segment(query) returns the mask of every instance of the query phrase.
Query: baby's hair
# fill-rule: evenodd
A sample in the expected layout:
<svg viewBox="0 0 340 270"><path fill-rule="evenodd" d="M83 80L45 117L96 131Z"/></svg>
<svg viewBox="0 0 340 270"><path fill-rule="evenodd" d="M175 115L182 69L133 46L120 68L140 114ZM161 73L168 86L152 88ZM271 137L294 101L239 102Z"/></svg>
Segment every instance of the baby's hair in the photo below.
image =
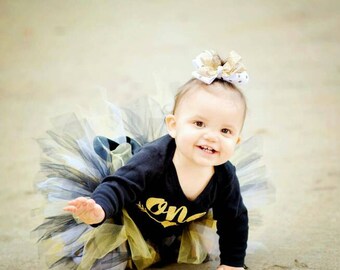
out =
<svg viewBox="0 0 340 270"><path fill-rule="evenodd" d="M247 104L246 99L244 95L240 89L236 86L235 85L223 80L217 79L212 83L209 85L195 78L192 78L182 86L179 88L177 93L175 97L173 110L171 114L175 114L177 108L180 102L185 95L190 91L198 87L202 89L208 89L209 87L210 86L215 85L219 85L221 86L228 91L233 91L239 94L239 95L241 99L244 104L244 109L243 124L245 119L247 111Z"/></svg>

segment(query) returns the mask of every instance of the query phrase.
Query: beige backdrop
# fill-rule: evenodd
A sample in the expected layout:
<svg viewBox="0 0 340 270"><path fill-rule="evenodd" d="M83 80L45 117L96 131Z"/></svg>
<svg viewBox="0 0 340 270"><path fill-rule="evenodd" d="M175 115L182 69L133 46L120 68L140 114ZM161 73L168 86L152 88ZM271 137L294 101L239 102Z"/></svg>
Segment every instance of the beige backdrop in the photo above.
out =
<svg viewBox="0 0 340 270"><path fill-rule="evenodd" d="M226 56L232 48L242 55L251 77L250 82L244 89L249 102L250 111L243 137L255 134L263 135L266 162L277 191L276 202L264 210L264 225L256 235L268 248L247 256L247 263L251 269L340 269L339 178L339 125L340 40L339 1L331 1L199 1L160 0L146 1L30 1L0 0L0 111L1 115L0 130L1 143L0 162L0 269L44 269L43 264L39 263L36 246L30 236L30 231L41 222L41 216L32 214L31 210L40 206L41 197L35 194L33 183L39 168L39 149L34 139L43 135L51 117L74 110L77 105L88 106L98 91L98 86L105 88L120 101L145 93L153 93L157 87L174 88L191 77L191 59L204 49L211 48ZM214 269L213 264L208 264L194 269ZM172 269L189 269L185 266L173 266Z"/></svg>

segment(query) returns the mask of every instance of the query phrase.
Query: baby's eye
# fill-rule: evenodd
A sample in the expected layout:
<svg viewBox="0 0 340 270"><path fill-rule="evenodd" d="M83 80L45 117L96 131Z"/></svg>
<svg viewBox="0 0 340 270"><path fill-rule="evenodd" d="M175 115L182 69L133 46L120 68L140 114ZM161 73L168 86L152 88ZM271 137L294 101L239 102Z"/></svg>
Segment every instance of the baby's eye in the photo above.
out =
<svg viewBox="0 0 340 270"><path fill-rule="evenodd" d="M223 128L221 131L222 133L227 134L231 134L231 130L227 129L228 128Z"/></svg>
<svg viewBox="0 0 340 270"><path fill-rule="evenodd" d="M204 127L204 123L201 121L195 121L194 124L195 126L200 127Z"/></svg>

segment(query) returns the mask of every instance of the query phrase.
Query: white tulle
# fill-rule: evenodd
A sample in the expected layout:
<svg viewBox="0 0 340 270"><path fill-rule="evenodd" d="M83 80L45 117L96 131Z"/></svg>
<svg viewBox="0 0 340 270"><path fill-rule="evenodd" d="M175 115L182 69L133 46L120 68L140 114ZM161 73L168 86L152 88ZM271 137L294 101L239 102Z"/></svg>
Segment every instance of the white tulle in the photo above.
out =
<svg viewBox="0 0 340 270"><path fill-rule="evenodd" d="M79 118L74 114L64 115L53 120L53 128L47 131L48 136L37 140L43 152L41 164L41 171L45 177L37 185L38 190L47 197L43 212L45 219L44 223L37 227L34 233L38 238L41 246L41 252L45 255L47 263L50 267L57 265L65 265L69 268L76 268L82 255L83 244L82 235L93 230L91 226L78 222L69 214L62 210L68 201L80 196L89 197L104 177L112 173L126 162L131 156L130 145L126 143L126 135L143 145L160 137L166 133L164 122L165 113L164 108L151 98L140 99L130 107L118 107L106 101L108 112L105 116L111 124L109 129L113 139L120 144L112 154L113 162L107 162L101 159L94 150L93 141L97 135L108 135L99 133L90 123L104 116L91 117L91 121L83 118ZM260 224L260 219L257 210L272 199L273 189L267 179L265 167L262 163L261 156L261 144L253 138L246 141L239 146L231 161L236 166L242 194L245 203L250 213L250 227L254 224ZM217 236L212 230L206 230L198 224L197 228L207 240L204 244L206 249L212 254L218 254ZM110 258L110 266L120 265L126 267L122 261L122 255ZM102 264L96 263L95 269L102 269L103 265L108 267L108 263L104 264L104 258ZM261 243L254 243L250 249L257 249Z"/></svg>

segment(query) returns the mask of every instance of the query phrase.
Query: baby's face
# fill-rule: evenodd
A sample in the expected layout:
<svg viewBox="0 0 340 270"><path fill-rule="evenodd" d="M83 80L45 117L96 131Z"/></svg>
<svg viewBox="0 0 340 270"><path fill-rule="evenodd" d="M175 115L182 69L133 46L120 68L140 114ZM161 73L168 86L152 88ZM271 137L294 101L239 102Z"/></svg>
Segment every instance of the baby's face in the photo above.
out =
<svg viewBox="0 0 340 270"><path fill-rule="evenodd" d="M227 90L218 85L216 86L209 86L209 91L200 89L195 89L186 94L180 102L174 116L168 116L167 121L170 135L175 138L177 148L176 153L181 159L194 165L205 166L214 166L222 164L229 160L233 153L238 142L244 119L244 104L238 94Z"/></svg>

